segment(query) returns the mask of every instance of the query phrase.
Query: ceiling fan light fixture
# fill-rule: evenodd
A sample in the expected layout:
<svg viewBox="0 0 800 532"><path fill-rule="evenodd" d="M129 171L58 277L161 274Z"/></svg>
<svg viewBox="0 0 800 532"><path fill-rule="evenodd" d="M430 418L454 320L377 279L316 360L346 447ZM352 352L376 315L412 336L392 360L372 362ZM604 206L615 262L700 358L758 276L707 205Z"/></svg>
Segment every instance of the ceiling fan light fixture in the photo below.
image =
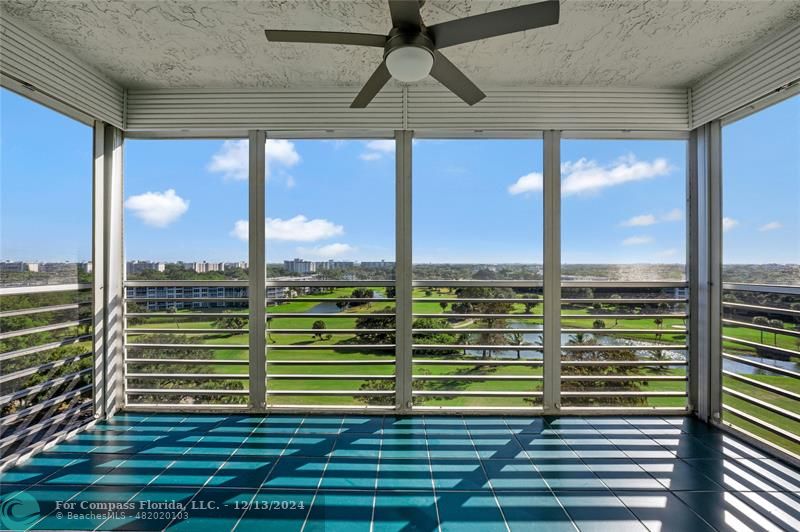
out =
<svg viewBox="0 0 800 532"><path fill-rule="evenodd" d="M433 55L428 49L417 46L402 46L389 51L385 58L386 65L392 77L403 83L411 83L419 81L423 79L429 75L433 66Z"/></svg>

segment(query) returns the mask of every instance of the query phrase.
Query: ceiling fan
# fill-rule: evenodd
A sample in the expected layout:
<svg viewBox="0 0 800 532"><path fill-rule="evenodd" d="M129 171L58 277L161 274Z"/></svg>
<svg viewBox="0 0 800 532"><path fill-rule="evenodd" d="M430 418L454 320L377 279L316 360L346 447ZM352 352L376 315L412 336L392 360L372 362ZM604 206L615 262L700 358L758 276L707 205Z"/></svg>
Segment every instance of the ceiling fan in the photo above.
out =
<svg viewBox="0 0 800 532"><path fill-rule="evenodd" d="M473 105L486 97L482 91L438 50L446 47L516 32L557 24L559 20L559 0L550 0L426 26L421 18L420 9L425 0L388 0L393 27L387 35L340 32L279 30L265 30L268 41L353 45L384 48L383 60L350 105L351 108L365 108L392 77L403 83L412 83L421 80L429 74L469 105Z"/></svg>

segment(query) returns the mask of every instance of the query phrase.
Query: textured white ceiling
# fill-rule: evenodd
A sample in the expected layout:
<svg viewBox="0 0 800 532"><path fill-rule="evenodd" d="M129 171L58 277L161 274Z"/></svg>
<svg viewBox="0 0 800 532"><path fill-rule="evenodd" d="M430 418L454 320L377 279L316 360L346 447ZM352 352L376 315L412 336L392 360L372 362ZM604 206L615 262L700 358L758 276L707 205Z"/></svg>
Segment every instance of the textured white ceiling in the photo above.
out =
<svg viewBox="0 0 800 532"><path fill-rule="evenodd" d="M222 0L206 1L172 0L81 1L65 0L2 0L3 11L58 42L123 85L130 88L251 87L318 87L362 84L381 59L381 49L322 45L267 43L263 28L370 32L387 33L391 26L385 1L323 0ZM685 87L710 71L739 56L765 38L800 22L800 0L562 0L560 25L448 48L444 53L481 86L559 85ZM428 24L527 3L515 0L428 0L421 11Z"/></svg>

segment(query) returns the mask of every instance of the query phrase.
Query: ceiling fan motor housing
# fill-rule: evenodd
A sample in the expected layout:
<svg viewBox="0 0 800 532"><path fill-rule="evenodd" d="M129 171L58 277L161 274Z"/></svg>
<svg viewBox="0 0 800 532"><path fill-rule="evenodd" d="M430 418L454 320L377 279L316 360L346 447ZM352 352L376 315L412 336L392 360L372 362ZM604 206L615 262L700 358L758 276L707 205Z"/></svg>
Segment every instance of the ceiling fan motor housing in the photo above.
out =
<svg viewBox="0 0 800 532"><path fill-rule="evenodd" d="M388 70L393 77L402 83L412 83L422 80L430 74L434 62L433 43L429 36L417 29L409 31L393 29L388 38L384 50L384 61Z"/></svg>
<svg viewBox="0 0 800 532"><path fill-rule="evenodd" d="M433 54L435 46L433 40L429 37L424 29L405 30L398 28L393 28L388 35L384 50L384 59L393 51L399 48L411 46L422 48Z"/></svg>

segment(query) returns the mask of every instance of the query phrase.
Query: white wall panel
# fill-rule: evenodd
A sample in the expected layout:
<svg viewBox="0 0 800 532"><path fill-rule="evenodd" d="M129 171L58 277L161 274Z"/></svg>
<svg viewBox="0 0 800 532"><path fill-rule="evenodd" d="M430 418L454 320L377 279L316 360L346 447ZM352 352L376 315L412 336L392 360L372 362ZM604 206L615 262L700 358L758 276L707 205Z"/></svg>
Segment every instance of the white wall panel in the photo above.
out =
<svg viewBox="0 0 800 532"><path fill-rule="evenodd" d="M691 93L692 127L696 127L733 111L800 79L800 26L796 26L765 43L751 52L704 78L693 87Z"/></svg>
<svg viewBox="0 0 800 532"><path fill-rule="evenodd" d="M20 86L31 88L47 97L87 115L92 118L102 120L119 127L123 127L124 90L100 73L65 51L45 37L27 28L3 13L0 19L0 72L3 78L2 85L17 91Z"/></svg>
<svg viewBox="0 0 800 532"><path fill-rule="evenodd" d="M582 130L622 129L641 130L686 130L688 126L687 91L680 89L633 89L565 87L484 90L488 97L473 107L464 106L455 96L443 89L410 87L408 93L408 127L415 130L436 129L559 129Z"/></svg>
<svg viewBox="0 0 800 532"><path fill-rule="evenodd" d="M358 89L332 88L315 90L270 90L266 89L220 90L130 90L128 94L127 124L128 130L176 130L193 128L214 129L318 130L331 129L403 129L402 89L389 89L382 91L367 109L350 109L349 106Z"/></svg>
<svg viewBox="0 0 800 532"><path fill-rule="evenodd" d="M313 91L234 90L132 90L128 92L127 126L129 130L170 130L191 128L214 129L235 129L264 128L269 130L380 129L448 130L465 129L525 130L530 129L581 129L688 130L687 92L680 89L617 89L567 88L487 90L487 99L470 108L444 89L409 87L404 95L402 89L389 89L382 92L366 110L353 110L348 107L357 89L333 89Z"/></svg>

